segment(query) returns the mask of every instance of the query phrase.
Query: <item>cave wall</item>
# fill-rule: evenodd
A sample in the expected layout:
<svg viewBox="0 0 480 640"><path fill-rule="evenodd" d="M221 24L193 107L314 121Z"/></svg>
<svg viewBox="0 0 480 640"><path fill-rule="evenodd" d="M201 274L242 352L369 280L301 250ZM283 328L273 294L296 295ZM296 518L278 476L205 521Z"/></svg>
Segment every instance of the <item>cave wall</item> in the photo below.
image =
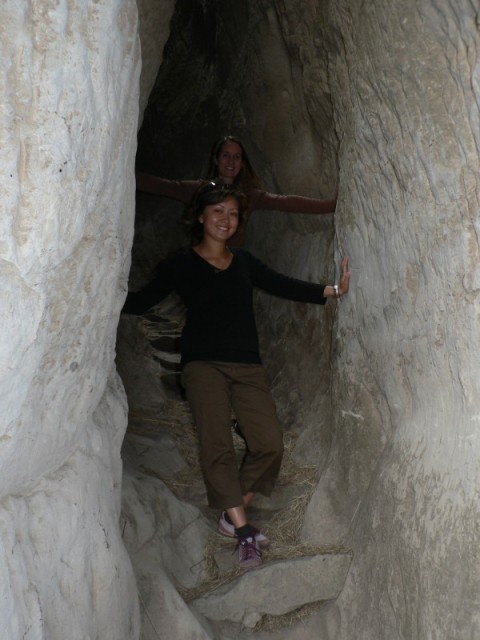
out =
<svg viewBox="0 0 480 640"><path fill-rule="evenodd" d="M342 596L325 617L328 637L357 638L473 638L479 635L477 538L479 469L478 419L480 398L478 373L479 213L479 30L478 12L473 3L426 1L395 4L379 1L370 4L345 2L331 4L332 81L337 127L342 136L339 158L342 205L336 220L340 244L347 244L353 267L353 288L338 317L337 328L342 337L335 363L334 392L336 438L328 468L306 515L304 537L345 539L355 548L355 560Z"/></svg>
<svg viewBox="0 0 480 640"><path fill-rule="evenodd" d="M342 595L302 627L303 636L334 638L475 638L479 633L478 516L478 208L479 16L473 2L424 0L400 3L349 1L235 3L195 3L197 21L217 7L216 22L203 24L200 46L211 32L215 37L191 77L209 91L205 105L193 89L178 82L174 92L153 91L181 97L178 121L160 160L149 152L138 157L148 168L176 178L181 167L195 178L206 169L205 148L226 130L242 135L268 188L327 197L338 190L339 204L333 220L258 213L249 240L251 249L274 266L304 278L334 277L333 259L348 253L352 262L352 290L335 311L294 307L258 298L265 357L282 419L300 435L299 458L312 462L315 441L322 475L304 519L303 540L349 543L355 560ZM141 3L142 45L148 59L139 96L140 60L135 3L117 0L28 3L8 0L2 4L1 83L4 100L0 118L3 206L0 265L3 283L0 394L2 410L0 506L1 554L0 618L6 638L76 638L138 638L139 618L135 584L118 525L121 478L120 446L126 424L126 400L114 368L115 331L126 288L134 209L133 167L140 105L145 104L173 8L173 2ZM173 19L188 20L189 3L183 3L183 14Z"/></svg>
<svg viewBox="0 0 480 640"><path fill-rule="evenodd" d="M3 639L133 639L139 636L139 615L135 579L121 537L119 525L122 472L120 449L127 422L127 402L114 364L116 327L126 291L134 213L134 163L139 106L140 53L135 2L123 0L29 2L4 0L0 12L2 27L0 77L2 104L0 111L1 212L0 271L2 277L0 359L0 400L2 420L0 440L0 558L2 578L0 585L0 617ZM168 19L172 3L161 3Z"/></svg>

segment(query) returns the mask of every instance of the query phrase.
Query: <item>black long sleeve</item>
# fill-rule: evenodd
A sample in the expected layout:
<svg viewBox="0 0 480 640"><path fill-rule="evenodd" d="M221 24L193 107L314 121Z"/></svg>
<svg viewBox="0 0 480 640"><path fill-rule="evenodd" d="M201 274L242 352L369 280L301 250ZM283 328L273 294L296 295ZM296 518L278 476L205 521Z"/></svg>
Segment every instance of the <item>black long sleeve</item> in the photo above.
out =
<svg viewBox="0 0 480 640"><path fill-rule="evenodd" d="M137 292L129 292L121 312L128 314L135 315L142 315L152 307L158 303L175 290L176 283L174 275L175 271L174 261L169 259L161 265L158 275L147 285L141 290Z"/></svg>
<svg viewBox="0 0 480 640"><path fill-rule="evenodd" d="M324 285L310 283L285 276L269 268L249 253L241 249L234 249L234 256L229 267L220 271L203 259L192 249L179 251L165 262L155 279L140 292L129 293L123 309L124 313L141 314L159 302L175 289L187 308L186 321L182 336L182 364L194 360L248 363L260 363L258 339L253 308L253 287L259 287L272 294L296 301L323 304L327 301L323 296Z"/></svg>
<svg viewBox="0 0 480 640"><path fill-rule="evenodd" d="M294 301L319 304L325 304L326 300L323 294L326 285L309 282L286 276L270 268L265 264L247 251L236 249L235 251L245 262L248 266L253 285L279 297Z"/></svg>

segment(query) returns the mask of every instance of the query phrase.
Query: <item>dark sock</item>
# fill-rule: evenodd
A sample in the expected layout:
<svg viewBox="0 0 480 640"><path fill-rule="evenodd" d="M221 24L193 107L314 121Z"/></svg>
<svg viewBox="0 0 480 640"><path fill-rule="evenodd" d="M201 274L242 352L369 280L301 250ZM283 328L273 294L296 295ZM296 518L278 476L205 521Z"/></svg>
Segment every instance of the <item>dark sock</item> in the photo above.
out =
<svg viewBox="0 0 480 640"><path fill-rule="evenodd" d="M254 537L255 533L254 529L251 525L247 523L247 524L235 529L235 533L238 538L243 538Z"/></svg>
<svg viewBox="0 0 480 640"><path fill-rule="evenodd" d="M233 523L229 516L227 512L225 510L224 514L224 518L228 524L233 525Z"/></svg>

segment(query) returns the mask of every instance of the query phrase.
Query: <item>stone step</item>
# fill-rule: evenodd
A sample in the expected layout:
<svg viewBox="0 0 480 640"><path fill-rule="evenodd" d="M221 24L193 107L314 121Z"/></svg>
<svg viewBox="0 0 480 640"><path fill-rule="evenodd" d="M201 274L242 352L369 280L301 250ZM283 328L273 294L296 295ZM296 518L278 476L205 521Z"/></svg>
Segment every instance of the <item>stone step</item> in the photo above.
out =
<svg viewBox="0 0 480 640"><path fill-rule="evenodd" d="M264 615L282 616L310 603L335 599L341 593L353 557L350 551L339 553L328 553L316 555L296 557L269 562L243 573L231 582L223 584L190 602L192 609L214 623L240 623L246 627L253 628Z"/></svg>

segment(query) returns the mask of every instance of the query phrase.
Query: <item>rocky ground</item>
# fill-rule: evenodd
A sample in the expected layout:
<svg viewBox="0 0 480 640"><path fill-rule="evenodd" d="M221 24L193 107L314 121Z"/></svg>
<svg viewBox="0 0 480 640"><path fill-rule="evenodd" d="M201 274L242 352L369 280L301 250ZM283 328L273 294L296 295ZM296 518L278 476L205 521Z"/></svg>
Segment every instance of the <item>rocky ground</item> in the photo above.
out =
<svg viewBox="0 0 480 640"><path fill-rule="evenodd" d="M277 486L270 499L258 496L250 511L251 521L267 533L273 544L264 552L264 565L249 571L239 571L234 542L215 532L219 513L208 507L197 455L197 439L188 404L182 394L179 376L178 351L183 314L177 303L170 301L154 313L141 318L123 318L119 334L119 369L126 386L130 405L129 426L123 447L124 475L122 525L123 536L132 559L138 582L143 613L143 640L162 638L228 638L267 637L285 637L285 626L294 629L297 622L317 611L324 602L336 597L342 588L351 560L349 549L300 544L297 539L305 506L316 484L318 471L312 467L300 467L291 460L296 436L285 432L286 457ZM240 462L245 449L243 439L232 429Z"/></svg>

